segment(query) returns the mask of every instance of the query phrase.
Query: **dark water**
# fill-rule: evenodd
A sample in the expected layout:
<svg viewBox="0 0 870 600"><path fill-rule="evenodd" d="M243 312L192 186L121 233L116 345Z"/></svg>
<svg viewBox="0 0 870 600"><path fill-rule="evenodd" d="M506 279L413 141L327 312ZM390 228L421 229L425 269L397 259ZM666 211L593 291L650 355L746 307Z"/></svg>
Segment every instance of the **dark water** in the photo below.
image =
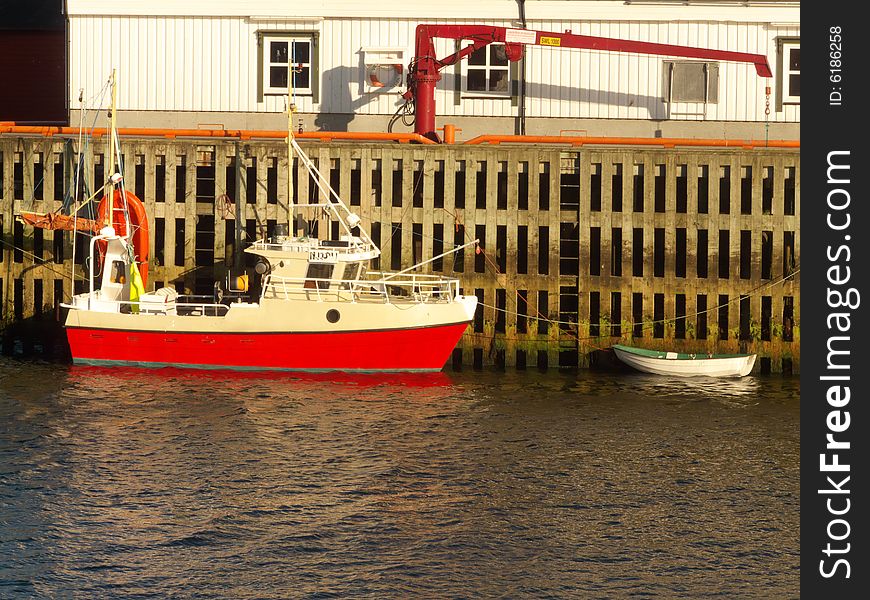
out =
<svg viewBox="0 0 870 600"><path fill-rule="evenodd" d="M256 376L85 368L8 361L0 363L0 597L266 598L466 598L470 597L641 598L786 598L799 596L799 380L770 377L671 383L645 375L469 372L395 378L338 376Z"/></svg>

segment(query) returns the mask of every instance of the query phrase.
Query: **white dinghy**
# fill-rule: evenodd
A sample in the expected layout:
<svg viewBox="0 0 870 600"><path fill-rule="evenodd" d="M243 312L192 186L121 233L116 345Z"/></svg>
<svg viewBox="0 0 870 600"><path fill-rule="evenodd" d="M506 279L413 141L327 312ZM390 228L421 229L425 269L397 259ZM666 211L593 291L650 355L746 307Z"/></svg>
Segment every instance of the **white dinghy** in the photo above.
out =
<svg viewBox="0 0 870 600"><path fill-rule="evenodd" d="M613 349L619 359L626 364L638 370L649 373L681 377L700 376L725 377L742 377L747 375L752 371L757 355L753 354L703 354L681 353L651 350L620 345L612 345Z"/></svg>

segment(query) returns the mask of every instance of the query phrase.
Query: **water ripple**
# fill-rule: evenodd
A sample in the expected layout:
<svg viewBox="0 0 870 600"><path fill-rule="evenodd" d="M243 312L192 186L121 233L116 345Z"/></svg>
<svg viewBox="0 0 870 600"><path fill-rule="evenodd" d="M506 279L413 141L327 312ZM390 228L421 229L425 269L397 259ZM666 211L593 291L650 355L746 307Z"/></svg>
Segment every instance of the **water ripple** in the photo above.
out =
<svg viewBox="0 0 870 600"><path fill-rule="evenodd" d="M0 361L0 596L176 598L634 597L638 598L791 597L799 595L798 380L774 377L676 383L642 375L472 372L405 376L333 375L296 376L85 368Z"/></svg>

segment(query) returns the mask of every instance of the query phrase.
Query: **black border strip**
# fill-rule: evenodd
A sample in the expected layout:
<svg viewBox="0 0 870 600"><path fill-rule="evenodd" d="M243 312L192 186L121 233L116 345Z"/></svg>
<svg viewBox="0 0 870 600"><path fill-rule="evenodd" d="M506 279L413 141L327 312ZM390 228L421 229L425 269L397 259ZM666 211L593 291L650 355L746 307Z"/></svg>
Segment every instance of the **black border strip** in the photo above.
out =
<svg viewBox="0 0 870 600"><path fill-rule="evenodd" d="M801 325L801 594L808 598L850 599L866 597L870 575L870 535L867 524L868 503L867 450L862 438L868 432L867 357L861 350L867 343L870 290L868 286L870 247L868 197L867 108L865 91L868 29L859 3L828 3L804 2L802 9L801 54L802 105L801 210L805 226L801 228L802 295Z"/></svg>

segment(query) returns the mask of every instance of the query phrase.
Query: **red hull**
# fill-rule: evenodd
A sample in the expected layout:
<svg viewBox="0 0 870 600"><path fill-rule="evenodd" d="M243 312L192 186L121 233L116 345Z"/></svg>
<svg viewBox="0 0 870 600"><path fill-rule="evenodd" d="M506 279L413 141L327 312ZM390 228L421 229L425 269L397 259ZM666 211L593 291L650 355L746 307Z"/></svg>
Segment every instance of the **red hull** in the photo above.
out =
<svg viewBox="0 0 870 600"><path fill-rule="evenodd" d="M434 327L396 330L326 333L188 333L115 330L68 327L67 334L73 359L78 364L256 370L347 371L436 371L441 369L467 327L467 322Z"/></svg>

